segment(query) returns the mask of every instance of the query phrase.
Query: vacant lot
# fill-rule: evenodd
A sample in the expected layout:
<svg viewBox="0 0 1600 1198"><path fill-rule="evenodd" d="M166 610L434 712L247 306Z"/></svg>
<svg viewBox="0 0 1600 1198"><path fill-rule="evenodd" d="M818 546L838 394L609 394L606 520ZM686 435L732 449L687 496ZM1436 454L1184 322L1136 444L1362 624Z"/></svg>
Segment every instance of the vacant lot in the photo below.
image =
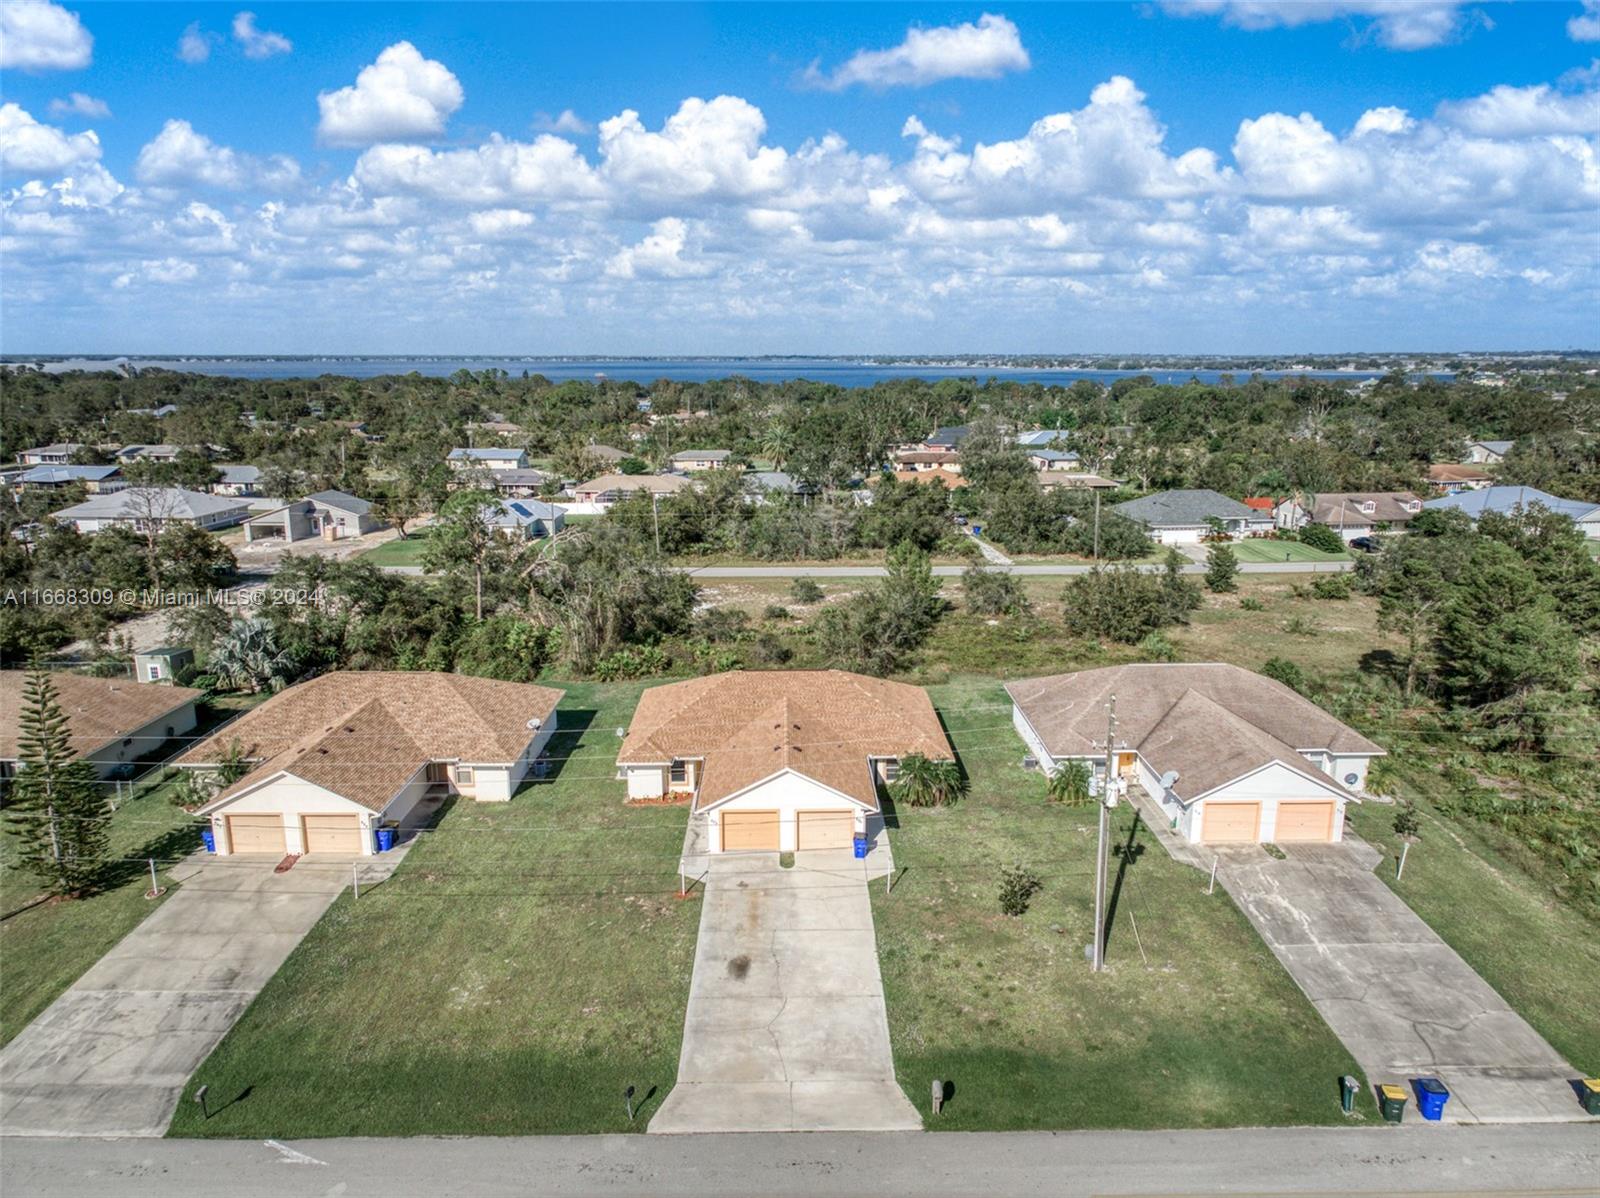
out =
<svg viewBox="0 0 1600 1198"><path fill-rule="evenodd" d="M1112 872L1113 918L1106 973L1091 975L1083 951L1091 939L1095 812L1049 804L1039 775L1021 770L1022 745L1010 727L1010 705L998 683L963 678L931 690L973 784L970 795L953 808L900 810L894 849L903 872L891 894L875 887L873 900L897 1071L903 1089L927 1116L931 1079L952 1080L955 1097L929 1126L954 1130L1090 1127L1197 1127L1341 1122L1336 1079L1355 1064L1221 889L1207 897L1205 876L1171 860L1125 806L1116 811ZM997 902L1000 868L1023 863L1039 874L1044 886L1021 919L1002 915Z"/></svg>
<svg viewBox="0 0 1600 1198"><path fill-rule="evenodd" d="M413 532L404 539L394 539L375 546L359 555L359 560L377 566L421 566L426 544L426 533Z"/></svg>
<svg viewBox="0 0 1600 1198"><path fill-rule="evenodd" d="M392 879L354 899L342 896L190 1082L208 1085L214 1116L206 1122L191 1101L181 1103L172 1134L227 1137L640 1131L675 1078L700 902L678 900L676 866L687 814L682 807L626 807L614 771L616 728L629 722L640 685L569 685L553 750L561 770L551 781L528 784L510 804L457 803L411 852ZM628 1122L622 1093L631 1084L644 1104L637 1123Z"/></svg>

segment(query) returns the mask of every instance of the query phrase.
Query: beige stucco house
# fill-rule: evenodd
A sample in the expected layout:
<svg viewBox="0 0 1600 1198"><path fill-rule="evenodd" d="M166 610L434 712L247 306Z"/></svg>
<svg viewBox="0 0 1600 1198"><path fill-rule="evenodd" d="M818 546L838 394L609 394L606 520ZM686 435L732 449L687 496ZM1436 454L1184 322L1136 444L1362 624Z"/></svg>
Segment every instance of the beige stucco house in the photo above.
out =
<svg viewBox="0 0 1600 1198"><path fill-rule="evenodd" d="M103 678L71 673L53 673L52 678L58 700L68 719L69 735L77 755L88 760L102 779L123 773L136 761L150 756L165 743L192 731L197 724L196 705L205 693L187 687L141 683L122 678ZM25 671L0 671L0 778L13 775L20 755L19 738Z"/></svg>

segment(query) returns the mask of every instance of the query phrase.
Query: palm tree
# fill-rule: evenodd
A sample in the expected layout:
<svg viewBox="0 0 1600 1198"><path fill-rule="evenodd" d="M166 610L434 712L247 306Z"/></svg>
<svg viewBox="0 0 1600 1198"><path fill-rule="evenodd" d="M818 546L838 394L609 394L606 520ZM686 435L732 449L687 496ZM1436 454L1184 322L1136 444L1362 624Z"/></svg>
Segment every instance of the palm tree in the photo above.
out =
<svg viewBox="0 0 1600 1198"><path fill-rule="evenodd" d="M900 760L898 774L889 787L890 793L897 803L901 802L914 807L943 806L955 803L967 790L967 782L956 762L933 760L919 754L911 754Z"/></svg>
<svg viewBox="0 0 1600 1198"><path fill-rule="evenodd" d="M1049 775L1047 793L1050 799L1071 806L1088 804L1091 800L1091 771L1083 761L1071 760L1061 764Z"/></svg>
<svg viewBox="0 0 1600 1198"><path fill-rule="evenodd" d="M796 446L793 431L784 424L774 424L767 431L762 442L762 454L772 461L774 470L782 471Z"/></svg>
<svg viewBox="0 0 1600 1198"><path fill-rule="evenodd" d="M289 653L280 647L272 626L263 619L256 617L236 621L215 648L209 663L210 670L226 688L257 693L264 689L281 690L293 674L293 662Z"/></svg>

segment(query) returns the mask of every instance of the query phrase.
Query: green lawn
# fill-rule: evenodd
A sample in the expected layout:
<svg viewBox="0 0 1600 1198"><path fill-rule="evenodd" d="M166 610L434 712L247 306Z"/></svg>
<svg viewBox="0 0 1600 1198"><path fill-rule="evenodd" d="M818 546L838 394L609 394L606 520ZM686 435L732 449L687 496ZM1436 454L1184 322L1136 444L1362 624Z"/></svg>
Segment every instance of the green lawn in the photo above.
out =
<svg viewBox="0 0 1600 1198"><path fill-rule="evenodd" d="M1600 1031L1597 1027L1594 988L1600 973L1600 932L1591 920L1552 899L1547 886L1530 877L1492 840L1492 833L1441 816L1422 798L1417 807L1423 824L1420 841L1409 849L1403 879L1393 877L1401 845L1392 829L1395 807L1377 804L1352 805L1349 816L1357 833L1387 855L1378 875L1570 1062L1589 1076L1600 1075ZM1402 768L1399 784L1412 795L1426 796L1443 783L1435 770Z"/></svg>
<svg viewBox="0 0 1600 1198"><path fill-rule="evenodd" d="M73 900L44 899L37 877L16 865L9 836L0 845L0 1009L0 1044L5 1044L163 901L143 898L149 884L143 858L156 857L164 886L174 885L165 875L165 867L200 844L199 828L170 800L170 783L147 791L119 807L110 823L110 853L119 860L111 863L108 887L91 897Z"/></svg>
<svg viewBox="0 0 1600 1198"><path fill-rule="evenodd" d="M568 685L553 753L565 761L553 781L528 784L510 804L457 803L411 852L392 879L352 900L347 893L334 904L190 1082L210 1086L211 1120L185 1097L172 1128L173 1135L227 1137L640 1132L675 1079L700 903L676 899L676 868L686 817L683 807L626 807L614 771L617 727L628 723L642 684ZM637 1122L628 1123L622 1097L629 1084L644 1101Z"/></svg>
<svg viewBox="0 0 1600 1198"><path fill-rule="evenodd" d="M426 545L426 533L413 532L405 538L388 540L361 553L357 559L377 566L421 566L423 553Z"/></svg>
<svg viewBox="0 0 1600 1198"><path fill-rule="evenodd" d="M1328 553L1296 541L1278 540L1259 538L1235 542L1232 546L1236 557L1241 563L1296 562L1330 562L1351 560L1348 552Z"/></svg>
<svg viewBox="0 0 1600 1198"><path fill-rule="evenodd" d="M900 810L893 851L902 872L891 894L874 887L873 902L897 1072L903 1088L927 1118L931 1078L953 1081L954 1097L930 1127L953 1130L1101 1127L1140 1128L1341 1123L1336 1079L1355 1064L1221 888L1207 897L1205 876L1171 860L1125 806L1115 813L1116 844L1133 846L1125 871L1114 857L1111 875L1115 905L1105 974L1091 975L1082 951L1091 937L1095 813L1091 808L1066 809L1045 801L1041 777L1020 769L1023 746L1010 727L1010 704L995 681L962 678L930 689L973 784L970 795L949 810ZM1021 919L1001 915L997 901L1000 864L1027 863L1045 884ZM1370 1103L1361 1103L1359 1119L1376 1117Z"/></svg>

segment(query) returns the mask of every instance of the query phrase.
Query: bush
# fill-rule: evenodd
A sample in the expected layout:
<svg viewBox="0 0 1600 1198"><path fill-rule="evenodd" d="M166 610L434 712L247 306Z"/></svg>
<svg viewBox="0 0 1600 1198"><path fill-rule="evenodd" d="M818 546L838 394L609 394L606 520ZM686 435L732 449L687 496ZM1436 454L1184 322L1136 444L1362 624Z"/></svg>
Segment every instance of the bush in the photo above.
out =
<svg viewBox="0 0 1600 1198"><path fill-rule="evenodd" d="M1177 649L1165 634L1159 631L1154 631L1145 636L1139 644L1140 651L1146 660L1171 663L1177 659Z"/></svg>
<svg viewBox="0 0 1600 1198"><path fill-rule="evenodd" d="M1407 841L1414 841L1420 838L1421 825L1414 800L1406 798L1399 803L1393 818L1392 826L1395 833Z"/></svg>
<svg viewBox="0 0 1600 1198"><path fill-rule="evenodd" d="M1032 898L1042 889L1043 883L1036 873L1024 866L1013 866L1002 869L999 896L1000 909L1008 916L1021 917L1028 909Z"/></svg>
<svg viewBox="0 0 1600 1198"><path fill-rule="evenodd" d="M740 608L712 607L703 611L695 620L695 630L698 635L713 643L722 643L737 640L747 629L749 622L748 614Z"/></svg>
<svg viewBox="0 0 1600 1198"><path fill-rule="evenodd" d="M1077 635L1137 645L1145 636L1173 624L1187 623L1189 613L1200 601L1199 589L1171 569L1161 576L1126 567L1097 570L1070 580L1063 592L1063 617L1069 632Z"/></svg>
<svg viewBox="0 0 1600 1198"><path fill-rule="evenodd" d="M782 605L774 604L767 606L764 611L764 619L782 621L791 619L791 613L788 608Z"/></svg>
<svg viewBox="0 0 1600 1198"><path fill-rule="evenodd" d="M1309 547L1328 553L1339 553L1345 550L1345 543L1339 533L1327 525L1318 523L1310 523L1299 532L1299 540Z"/></svg>
<svg viewBox="0 0 1600 1198"><path fill-rule="evenodd" d="M1239 570L1237 558L1231 547L1225 543L1218 543L1211 546L1207 554L1206 585L1214 593L1231 592L1237 590L1237 577Z"/></svg>
<svg viewBox="0 0 1600 1198"><path fill-rule="evenodd" d="M1018 614L1027 611L1028 602L1017 579L1009 573L993 572L972 566L964 572L962 580L963 598L969 610L976 614L989 616Z"/></svg>
<svg viewBox="0 0 1600 1198"><path fill-rule="evenodd" d="M1273 657L1265 662L1261 668L1260 673L1279 682L1300 693L1306 693L1306 679L1301 667L1293 661L1279 657Z"/></svg>
<svg viewBox="0 0 1600 1198"><path fill-rule="evenodd" d="M1315 578L1311 584L1310 591L1315 598L1327 600L1348 600L1352 592L1352 584L1349 576L1342 574L1327 574Z"/></svg>
<svg viewBox="0 0 1600 1198"><path fill-rule="evenodd" d="M809 605L820 602L824 597L823 590L815 581L808 577L801 577L795 579L790 589L791 596L797 603Z"/></svg>
<svg viewBox="0 0 1600 1198"><path fill-rule="evenodd" d="M1258 598L1251 596L1245 596L1240 599L1239 605L1242 610L1254 612L1259 612L1265 610L1265 604Z"/></svg>
<svg viewBox="0 0 1600 1198"><path fill-rule="evenodd" d="M656 675L664 672L671 666L671 659L668 654L657 646L643 646L636 648L623 648L597 660L593 669L597 678L602 681L612 681Z"/></svg>
<svg viewBox="0 0 1600 1198"><path fill-rule="evenodd" d="M1320 628L1315 621L1299 615L1295 615L1289 618L1283 625L1283 630L1290 635L1313 637L1319 634Z"/></svg>

